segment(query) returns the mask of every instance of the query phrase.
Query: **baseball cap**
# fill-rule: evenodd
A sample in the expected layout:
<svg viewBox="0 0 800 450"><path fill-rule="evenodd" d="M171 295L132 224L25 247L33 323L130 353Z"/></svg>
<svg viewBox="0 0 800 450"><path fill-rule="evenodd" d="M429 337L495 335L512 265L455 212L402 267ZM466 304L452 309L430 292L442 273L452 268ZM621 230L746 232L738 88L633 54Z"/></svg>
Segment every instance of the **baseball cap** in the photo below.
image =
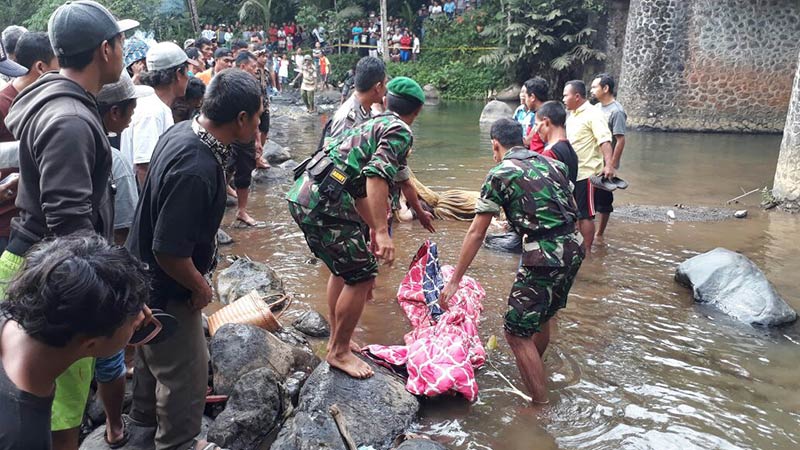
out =
<svg viewBox="0 0 800 450"><path fill-rule="evenodd" d="M17 77L22 76L28 73L28 69L12 60L8 58L8 55L2 42L0 40L0 74L10 77Z"/></svg>
<svg viewBox="0 0 800 450"><path fill-rule="evenodd" d="M142 40L134 37L126 40L123 50L123 61L124 67L128 67L135 62L145 58L149 48L148 44Z"/></svg>
<svg viewBox="0 0 800 450"><path fill-rule="evenodd" d="M146 55L146 63L148 71L164 70L178 66L186 62L189 62L196 65L198 62L194 60L190 60L185 51L176 44L171 42L161 42L152 46L148 51Z"/></svg>
<svg viewBox="0 0 800 450"><path fill-rule="evenodd" d="M195 44L195 39L191 38L185 40L183 45L184 49L187 49L194 46Z"/></svg>
<svg viewBox="0 0 800 450"><path fill-rule="evenodd" d="M214 55L214 59L222 58L227 56L231 56L232 54L231 50L230 50L226 48L219 48L215 50Z"/></svg>
<svg viewBox="0 0 800 450"><path fill-rule="evenodd" d="M118 21L114 17L105 7L98 3L90 0L76 0L59 6L50 17L48 24L48 32L52 47L57 56L72 56L95 48L103 42L119 34L140 26L137 21L127 19Z"/></svg>
<svg viewBox="0 0 800 450"><path fill-rule="evenodd" d="M127 71L123 70L118 82L104 85L95 98L99 104L112 105L127 100L144 97L154 93L154 89L148 86L135 85Z"/></svg>

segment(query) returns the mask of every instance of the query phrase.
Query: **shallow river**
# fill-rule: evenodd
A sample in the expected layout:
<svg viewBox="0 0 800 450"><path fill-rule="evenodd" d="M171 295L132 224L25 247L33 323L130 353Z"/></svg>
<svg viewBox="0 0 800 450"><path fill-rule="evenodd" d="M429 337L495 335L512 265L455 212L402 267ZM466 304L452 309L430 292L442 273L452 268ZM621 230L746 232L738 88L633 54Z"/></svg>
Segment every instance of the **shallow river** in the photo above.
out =
<svg viewBox="0 0 800 450"><path fill-rule="evenodd" d="M721 246L742 252L759 265L787 301L800 310L800 260L797 256L800 217L758 210L760 194L753 194L734 207L749 210L749 218L715 223L628 224L611 221L605 243L596 249L596 258L583 264L545 358L550 378L550 405L535 410L523 401L508 392L486 392L472 405L459 398L426 400L418 428L455 449L529 450L534 449L800 449L800 374L800 326L768 331L738 324L708 308L694 304L689 291L672 281L676 266L690 256ZM723 206L726 200L758 187L771 185L781 136L749 136L694 134L629 133L620 175L632 186L616 197L616 204L691 205ZM420 180L436 190L450 188L477 190L492 163L487 131L477 127L481 104L447 104L426 108L415 125L415 152L409 163ZM232 210L226 216L225 227L238 242L223 251L267 262L282 275L290 293L325 314L324 290L328 272L322 264L313 264L301 233L291 220L282 195L289 186L270 189L258 186L252 196L251 215L271 223L266 230L231 230ZM424 239L437 241L444 264L454 264L468 223L438 222L436 235L430 235L417 224L401 224L395 233L398 256L395 268L380 270L374 301L368 305L355 337L363 343L398 344L410 328L394 297L406 266ZM515 256L482 250L469 272L488 292L480 331L484 341L491 335L502 337L502 315L517 263ZM274 140L290 147L298 160L312 151L324 118L312 116L290 121L288 132L275 132ZM521 387L514 361L503 339L491 358L495 366ZM482 390L506 386L489 365L477 375Z"/></svg>

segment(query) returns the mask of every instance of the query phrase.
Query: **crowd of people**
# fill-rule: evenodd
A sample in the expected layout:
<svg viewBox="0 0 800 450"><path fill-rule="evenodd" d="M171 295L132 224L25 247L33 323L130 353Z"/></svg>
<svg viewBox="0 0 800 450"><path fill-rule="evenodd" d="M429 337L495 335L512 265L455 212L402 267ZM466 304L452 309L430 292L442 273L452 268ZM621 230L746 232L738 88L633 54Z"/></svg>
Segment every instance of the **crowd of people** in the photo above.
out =
<svg viewBox="0 0 800 450"><path fill-rule="evenodd" d="M0 196L0 449L78 449L80 425L93 380L106 413L105 441L114 449L126 444L132 426L153 427L155 449L215 449L219 446L198 438L207 390L208 356L201 311L213 300L210 278L216 265L217 236L228 196L237 197L236 227L265 227L246 211L253 169L269 167L260 155L269 131L271 93L286 81L282 54L276 76L269 46L250 28L249 43L234 38L230 46L220 45L219 31L207 26L202 35L183 44L124 38L139 23L115 18L104 6L90 0L77 0L58 7L51 16L47 34L8 26L0 41L0 72L8 78L0 89L0 140L2 147ZM522 236L523 252L504 318L504 330L524 382L535 403L548 402L543 356L549 342L552 319L564 305L583 258L590 255L593 239L604 234L613 205L613 190L625 184L616 175L625 142L625 111L614 98L615 79L602 73L591 82L591 95L600 105L591 105L583 81L569 81L563 89L563 104L549 99L550 86L539 76L525 82L515 116L495 121L490 130L492 159L497 163L482 184L454 274L444 287L438 303L446 310L494 218L503 212L509 227ZM298 167L294 184L287 194L288 211L304 235L309 248L331 271L326 293L332 331L325 359L331 366L359 379L372 376L372 368L358 356L352 337L381 265L391 266L395 258L391 219L402 198L426 231L436 231L408 163L413 141L412 126L426 100L420 84L407 77L389 77L382 59L365 54L353 70L352 89L325 128L319 149ZM326 80L317 67L325 56L307 55L295 50L295 69L308 111L314 111L313 91ZM468 2L447 2L424 11L450 18L468 8ZM126 376L133 376L133 401L128 415L122 415ZM315 30L316 49L324 46L324 31Z"/></svg>

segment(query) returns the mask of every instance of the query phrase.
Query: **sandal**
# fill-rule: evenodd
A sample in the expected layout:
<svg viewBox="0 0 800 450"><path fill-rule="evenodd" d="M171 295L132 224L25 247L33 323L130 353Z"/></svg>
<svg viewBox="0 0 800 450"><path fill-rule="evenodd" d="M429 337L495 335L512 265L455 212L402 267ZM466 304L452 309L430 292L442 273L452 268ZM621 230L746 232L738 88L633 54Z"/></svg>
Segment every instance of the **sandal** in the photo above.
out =
<svg viewBox="0 0 800 450"><path fill-rule="evenodd" d="M113 449L117 449L125 446L128 442L130 438L129 422L126 416L122 416L123 426L123 436L118 440L114 442L110 442L108 439L108 434L104 432L104 439L109 448Z"/></svg>
<svg viewBox="0 0 800 450"><path fill-rule="evenodd" d="M236 219L233 225L234 228L253 228L258 229L266 227L266 222L262 221L255 221L251 223L244 220L245 219L237 218Z"/></svg>
<svg viewBox="0 0 800 450"><path fill-rule="evenodd" d="M607 191L612 192L617 189L617 185L610 180L605 178L601 175L594 175L589 178L589 181L595 188Z"/></svg>
<svg viewBox="0 0 800 450"><path fill-rule="evenodd" d="M628 183L620 178L618 177L614 177L609 181L612 183L619 189L625 189L628 187Z"/></svg>

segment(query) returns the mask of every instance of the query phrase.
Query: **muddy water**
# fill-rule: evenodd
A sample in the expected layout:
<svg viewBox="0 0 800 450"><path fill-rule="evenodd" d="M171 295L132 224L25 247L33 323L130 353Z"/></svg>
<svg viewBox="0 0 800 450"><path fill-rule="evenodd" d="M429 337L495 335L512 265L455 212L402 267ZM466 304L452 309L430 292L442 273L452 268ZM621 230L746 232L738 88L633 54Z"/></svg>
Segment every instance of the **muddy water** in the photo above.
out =
<svg viewBox="0 0 800 450"><path fill-rule="evenodd" d="M534 410L509 392L486 391L475 405L456 398L426 401L418 428L456 449L779 449L800 449L800 380L797 363L800 352L800 329L796 326L768 332L736 323L710 309L693 303L690 293L672 280L676 265L688 257L721 245L753 258L791 305L800 310L798 243L800 218L758 210L759 194L754 194L735 207L750 209L750 218L716 223L626 224L611 222L606 242L596 249L597 257L583 265L565 310L558 315L558 330L545 357L550 379L550 405ZM684 204L718 206L747 190L771 184L780 137L688 134L630 133L620 174L630 182L629 190L617 196L617 204ZM434 188L478 189L492 163L486 133L477 127L481 104L450 104L426 108L415 127L415 151L410 163L420 180ZM253 194L253 216L270 221L269 229L254 231L228 230L238 243L224 250L268 262L283 276L288 287L300 300L324 313L325 267L312 262L302 237L288 215L282 196L286 186L269 190L258 186ZM437 234L430 236L416 223L397 227L398 268L383 269L377 281L376 300L367 307L356 337L366 343L398 344L409 328L394 297L406 265L426 237L438 242L443 263L454 263L468 223L439 222ZM484 340L493 334L501 336L501 317L517 262L514 256L482 250L468 273L487 289L481 333ZM310 153L321 125L320 117L291 120L287 132L276 132L273 138L292 147L297 157ZM495 367L521 386L511 354L503 341L491 358ZM489 365L477 377L483 390L506 386Z"/></svg>

